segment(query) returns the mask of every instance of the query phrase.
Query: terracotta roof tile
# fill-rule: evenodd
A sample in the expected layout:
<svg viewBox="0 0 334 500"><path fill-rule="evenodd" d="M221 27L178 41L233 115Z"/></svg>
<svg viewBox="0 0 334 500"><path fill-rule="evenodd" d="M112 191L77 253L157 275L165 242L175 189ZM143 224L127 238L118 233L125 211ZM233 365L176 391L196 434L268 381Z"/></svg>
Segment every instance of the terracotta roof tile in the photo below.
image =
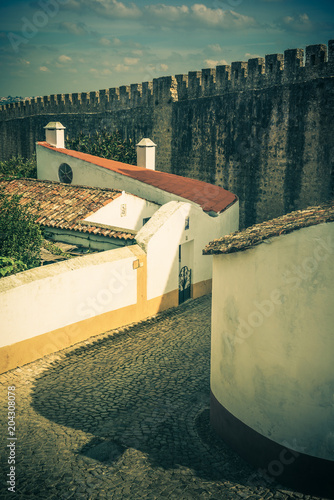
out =
<svg viewBox="0 0 334 500"><path fill-rule="evenodd" d="M317 206L309 207L304 210L295 211L277 218L272 219L250 227L242 231L237 231L218 239L211 241L203 250L203 255L231 253L248 249L261 243L269 238L289 233L302 228L323 223L334 221L334 201Z"/></svg>
<svg viewBox="0 0 334 500"><path fill-rule="evenodd" d="M82 232L92 232L110 237L122 239L134 239L136 235L120 231L115 231L111 228L93 227L82 224L80 222L122 194L117 190L68 185L50 181L42 181L34 179L15 179L13 180L0 180L0 189L4 189L7 194L14 195L23 195L20 202L23 205L27 204L32 201L34 204L30 211L37 216L36 222L45 227L57 227L61 229L74 230Z"/></svg>
<svg viewBox="0 0 334 500"><path fill-rule="evenodd" d="M202 181L164 172L150 170L140 167L102 158L84 153L66 149L52 147L46 141L37 143L42 146L61 153L113 171L140 181L199 204L205 211L221 212L237 201L237 196L230 192L218 186L212 185Z"/></svg>

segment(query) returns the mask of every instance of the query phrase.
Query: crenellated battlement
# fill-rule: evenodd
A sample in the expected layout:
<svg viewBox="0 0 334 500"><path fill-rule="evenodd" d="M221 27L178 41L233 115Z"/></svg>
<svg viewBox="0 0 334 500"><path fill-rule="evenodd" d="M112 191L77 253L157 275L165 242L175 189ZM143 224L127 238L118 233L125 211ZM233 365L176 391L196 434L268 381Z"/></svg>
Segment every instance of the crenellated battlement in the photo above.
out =
<svg viewBox="0 0 334 500"><path fill-rule="evenodd" d="M215 68L207 68L200 71L192 71L187 74L157 78L152 81L96 91L67 94L54 94L0 106L0 121L16 118L47 114L60 114L109 112L125 109L143 107L151 107L168 104L176 101L221 95L229 92L256 89L262 89L275 85L306 81L318 77L328 77L334 75L334 40L329 40L328 46L323 44L306 46L306 49L290 49L281 54L272 54L261 57L250 59L246 62L234 62L230 65L222 65Z"/></svg>

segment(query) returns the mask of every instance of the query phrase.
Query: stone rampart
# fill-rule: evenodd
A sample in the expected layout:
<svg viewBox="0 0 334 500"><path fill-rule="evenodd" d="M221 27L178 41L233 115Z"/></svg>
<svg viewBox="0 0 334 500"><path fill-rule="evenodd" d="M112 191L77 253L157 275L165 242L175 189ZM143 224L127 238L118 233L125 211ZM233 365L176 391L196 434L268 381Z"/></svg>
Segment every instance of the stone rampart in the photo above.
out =
<svg viewBox="0 0 334 500"><path fill-rule="evenodd" d="M296 209L323 201L334 194L334 145L333 141L334 101L334 39L327 44L311 45L304 49L290 49L281 54L274 54L199 71L192 71L187 74L157 78L153 81L90 92L58 94L30 99L0 107L0 160L20 154L27 157L33 153L36 141L44 139L44 127L48 121L60 121L65 126L67 137L74 137L79 131L88 132L104 129L119 130L122 136L137 142L148 136L157 144L157 169L196 178L217 184L236 193L240 197L241 227Z"/></svg>

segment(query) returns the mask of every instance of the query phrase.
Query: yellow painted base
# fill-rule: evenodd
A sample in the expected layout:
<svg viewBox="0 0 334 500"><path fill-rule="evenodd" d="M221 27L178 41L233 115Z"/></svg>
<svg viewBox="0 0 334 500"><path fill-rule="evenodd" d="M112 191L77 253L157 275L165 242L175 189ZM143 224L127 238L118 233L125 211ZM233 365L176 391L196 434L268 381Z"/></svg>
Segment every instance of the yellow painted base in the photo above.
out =
<svg viewBox="0 0 334 500"><path fill-rule="evenodd" d="M204 295L210 294L212 290L212 279L211 279L199 282L192 285L192 298L195 299L200 297Z"/></svg>
<svg viewBox="0 0 334 500"><path fill-rule="evenodd" d="M95 336L126 325L132 323L138 322L156 314L161 311L178 306L178 290L174 290L159 297L149 300L146 299L146 269L144 265L138 268L137 294L138 298L137 304L126 307L84 320L70 325L32 338L7 346L0 348L0 373L13 369L41 358L46 355L54 353ZM197 298L211 292L211 280L208 280L192 285L192 297ZM140 263L145 264L145 259L138 255Z"/></svg>
<svg viewBox="0 0 334 500"><path fill-rule="evenodd" d="M0 373L10 370L41 358L46 355L56 352L92 337L122 326L140 321L159 312L178 305L178 291L176 290L157 298L126 307L97 316L23 341L7 346L0 348Z"/></svg>

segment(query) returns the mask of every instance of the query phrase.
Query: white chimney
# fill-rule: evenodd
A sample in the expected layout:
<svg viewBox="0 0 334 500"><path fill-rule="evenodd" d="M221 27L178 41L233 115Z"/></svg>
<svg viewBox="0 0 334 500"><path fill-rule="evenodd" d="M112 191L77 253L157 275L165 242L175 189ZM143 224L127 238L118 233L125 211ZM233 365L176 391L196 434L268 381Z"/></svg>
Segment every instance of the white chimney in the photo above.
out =
<svg viewBox="0 0 334 500"><path fill-rule="evenodd" d="M151 170L155 170L155 152L156 144L152 142L149 138L143 138L137 145L137 165Z"/></svg>
<svg viewBox="0 0 334 500"><path fill-rule="evenodd" d="M44 128L46 131L46 142L52 146L56 147L57 148L65 148L64 132L65 128L60 122L49 122Z"/></svg>

